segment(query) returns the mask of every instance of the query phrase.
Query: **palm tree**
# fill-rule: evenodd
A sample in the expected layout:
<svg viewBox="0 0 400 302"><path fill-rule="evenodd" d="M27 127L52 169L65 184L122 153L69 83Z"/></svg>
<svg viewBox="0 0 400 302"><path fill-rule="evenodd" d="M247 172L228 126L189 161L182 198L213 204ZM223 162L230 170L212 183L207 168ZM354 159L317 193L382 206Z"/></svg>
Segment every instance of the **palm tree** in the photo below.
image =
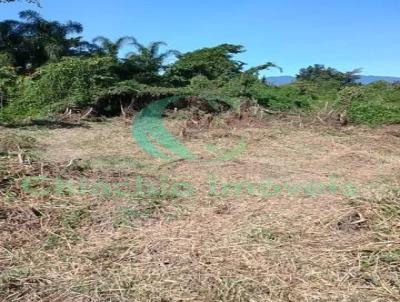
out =
<svg viewBox="0 0 400 302"><path fill-rule="evenodd" d="M52 61L60 59L63 56L69 54L71 48L79 46L80 38L66 38L72 34L78 34L82 32L83 28L81 24L77 22L69 21L65 24L55 21L48 21L44 19L36 12L28 10L20 13L20 18L27 21L21 25L23 31L28 37L30 41L37 49L41 49L46 57L43 59Z"/></svg>
<svg viewBox="0 0 400 302"><path fill-rule="evenodd" d="M107 55L116 59L117 61L118 57L118 54L122 47L129 44L133 44L137 43L136 39L134 37L128 36L122 37L118 39L114 42L112 41L108 38L101 36L99 36L92 40L93 44L97 45L98 53L102 54Z"/></svg>
<svg viewBox="0 0 400 302"><path fill-rule="evenodd" d="M70 21L64 24L56 21L49 21L44 19L35 11L28 10L22 11L19 15L22 21L11 20L0 22L0 52L4 52L10 54L14 59L17 66L24 70L31 66L35 68L49 61L54 61L59 59L63 56L74 55L74 49L79 47L82 42L80 37L69 37L69 35L81 33L83 29L80 23Z"/></svg>
<svg viewBox="0 0 400 302"><path fill-rule="evenodd" d="M33 3L39 6L40 6L40 1L38 0L26 0L26 2L31 3ZM0 3L7 3L14 2L17 0L0 0Z"/></svg>
<svg viewBox="0 0 400 302"><path fill-rule="evenodd" d="M157 42L152 42L147 46L137 42L131 44L136 47L137 51L128 53L125 62L126 67L127 65L127 73L130 75L135 74L136 80L142 83L149 84L153 84L160 81L161 76L160 73L165 70L166 66L164 63L167 58L171 56L178 56L180 53L176 50L168 50L164 52L160 52L160 48L168 45L164 42L160 41L155 41Z"/></svg>

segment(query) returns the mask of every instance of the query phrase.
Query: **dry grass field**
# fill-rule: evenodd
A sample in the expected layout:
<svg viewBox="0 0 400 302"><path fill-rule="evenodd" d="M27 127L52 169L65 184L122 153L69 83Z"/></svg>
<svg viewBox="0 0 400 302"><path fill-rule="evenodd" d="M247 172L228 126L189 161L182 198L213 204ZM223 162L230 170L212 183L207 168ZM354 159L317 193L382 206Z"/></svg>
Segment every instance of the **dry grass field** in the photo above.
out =
<svg viewBox="0 0 400 302"><path fill-rule="evenodd" d="M160 160L147 155L132 139L130 125L119 118L73 125L0 128L0 301L10 301L233 301L400 301L400 126L386 126L372 128L357 126L340 127L319 125L286 118L272 118L261 121L228 121L221 117L208 129L191 128L181 141L197 156L197 160ZM237 143L242 136L246 144L246 150L234 159L227 161L213 161L215 154ZM185 122L178 117L166 120L167 127L178 137ZM249 190L248 184L261 184L267 180L273 184L263 195ZM330 184L334 180L337 190L317 190L312 184ZM144 194L134 194L139 178L142 182ZM83 180L87 190L77 190ZM57 182L68 185L55 189ZM18 164L18 153L25 163ZM300 184L298 191L288 189Z"/></svg>

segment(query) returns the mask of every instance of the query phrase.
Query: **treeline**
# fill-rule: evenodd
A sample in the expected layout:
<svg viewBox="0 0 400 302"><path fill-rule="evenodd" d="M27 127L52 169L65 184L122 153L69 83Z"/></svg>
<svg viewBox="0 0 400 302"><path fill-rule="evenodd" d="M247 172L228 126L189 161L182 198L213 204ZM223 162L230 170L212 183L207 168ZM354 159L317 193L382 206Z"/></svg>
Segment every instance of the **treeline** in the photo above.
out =
<svg viewBox="0 0 400 302"><path fill-rule="evenodd" d="M121 37L115 41L100 36L91 41L86 41L80 36L84 27L78 22L69 21L64 23L46 20L35 11L22 11L19 20L7 20L0 22L0 121L7 122L31 118L48 117L68 109L92 107L100 114L112 115L118 113L121 106L135 102L135 106L164 96L177 95L187 98L195 97L217 106L221 104L237 109L244 99L276 111L296 111L304 114L323 113L347 114L352 122L376 124L400 122L400 85L380 82L364 86L357 84L359 70L344 72L321 65L310 66L299 71L296 82L278 87L271 85L260 75L260 71L279 67L271 62L251 67L235 59L235 55L245 51L242 45L225 44L184 53L174 50L167 49L165 42L154 42L144 46L132 36ZM129 50L125 56L120 56L122 50Z"/></svg>

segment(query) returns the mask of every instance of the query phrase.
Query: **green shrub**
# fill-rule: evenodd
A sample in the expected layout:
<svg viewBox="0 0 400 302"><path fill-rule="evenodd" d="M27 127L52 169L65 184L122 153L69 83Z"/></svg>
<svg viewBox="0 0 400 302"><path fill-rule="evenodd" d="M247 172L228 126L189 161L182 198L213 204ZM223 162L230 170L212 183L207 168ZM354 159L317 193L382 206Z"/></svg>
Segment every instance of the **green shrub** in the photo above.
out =
<svg viewBox="0 0 400 302"><path fill-rule="evenodd" d="M400 122L400 90L396 86L386 82L378 82L365 86L351 87L347 87L341 90L338 95L338 105L342 110L345 109L348 111L351 121L355 123L376 125L383 124L391 124Z"/></svg>
<svg viewBox="0 0 400 302"><path fill-rule="evenodd" d="M355 86L357 87L346 87L339 91L338 96L338 102L339 106L347 107L356 102L364 102L366 99L366 93L365 88L364 88L360 86Z"/></svg>
<svg viewBox="0 0 400 302"><path fill-rule="evenodd" d="M10 152L15 152L19 151L19 148L27 150L29 149L33 149L37 147L37 143L35 138L30 136L18 133L11 133L5 132L7 133L0 133L0 154L2 154Z"/></svg>
<svg viewBox="0 0 400 302"><path fill-rule="evenodd" d="M384 82L377 82L363 87L363 96L356 99L350 104L348 111L352 122L357 123L362 123L375 125L400 123L400 90L394 85Z"/></svg>
<svg viewBox="0 0 400 302"><path fill-rule="evenodd" d="M0 66L0 111L6 104L8 99L11 92L15 87L15 84L18 77L15 68L14 68L10 66Z"/></svg>
<svg viewBox="0 0 400 302"><path fill-rule="evenodd" d="M355 123L376 125L385 124L391 124L400 123L400 106L395 107L384 104L377 102L369 101L371 102L355 102L349 107L348 111L351 121Z"/></svg>
<svg viewBox="0 0 400 302"><path fill-rule="evenodd" d="M64 110L70 107L79 107L91 105L95 102L97 95L101 93L102 89L115 83L116 79L112 72L114 63L110 58L81 58L73 57L65 58L59 62L48 64L38 69L32 76L19 78L16 84L16 89L10 96L8 105L0 115L0 119L7 121L23 119L29 117L45 117Z"/></svg>
<svg viewBox="0 0 400 302"><path fill-rule="evenodd" d="M43 118L50 117L69 108L80 108L95 105L98 113L108 115L119 114L121 104L129 104L134 96L140 100L142 105L154 100L169 96L195 97L211 105L216 110L228 108L238 109L241 101L246 99L254 101L261 105L276 111L289 111L293 110L305 112L320 111L323 107L342 112L346 110L352 122L366 124L385 124L400 123L400 85L378 82L364 86L356 84L344 86L337 80L298 81L292 84L277 87L268 85L259 79L256 73L249 72L221 73L209 78L201 73L195 73L186 79L187 85L164 87L141 84L132 79L123 81L118 77L118 61L106 56L85 58L75 57L67 57L56 63L50 63L39 68L32 75L18 76L14 68L7 65L8 59L4 54L0 59L0 81L0 121L11 122L18 121L28 118Z"/></svg>
<svg viewBox="0 0 400 302"><path fill-rule="evenodd" d="M274 110L283 111L287 111L295 109L300 109L309 110L311 103L311 98L307 96L301 94L300 89L293 85L286 85L279 87L272 87L261 83L257 83L251 87L252 96L258 100L258 103L266 107L268 107Z"/></svg>

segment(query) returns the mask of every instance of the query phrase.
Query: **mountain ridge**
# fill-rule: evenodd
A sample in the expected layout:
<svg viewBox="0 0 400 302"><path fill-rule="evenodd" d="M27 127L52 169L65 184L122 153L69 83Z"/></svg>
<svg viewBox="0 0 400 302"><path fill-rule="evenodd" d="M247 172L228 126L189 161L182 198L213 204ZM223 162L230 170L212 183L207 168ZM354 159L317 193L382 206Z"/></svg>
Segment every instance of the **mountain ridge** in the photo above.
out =
<svg viewBox="0 0 400 302"><path fill-rule="evenodd" d="M360 83L365 85L368 84L378 81L386 81L391 83L400 81L400 77L384 76L365 75L361 75L361 78L357 81ZM294 76L289 76L286 75L282 76L276 76L268 77L266 78L268 82L274 85L278 86L291 83L295 81L296 77Z"/></svg>

